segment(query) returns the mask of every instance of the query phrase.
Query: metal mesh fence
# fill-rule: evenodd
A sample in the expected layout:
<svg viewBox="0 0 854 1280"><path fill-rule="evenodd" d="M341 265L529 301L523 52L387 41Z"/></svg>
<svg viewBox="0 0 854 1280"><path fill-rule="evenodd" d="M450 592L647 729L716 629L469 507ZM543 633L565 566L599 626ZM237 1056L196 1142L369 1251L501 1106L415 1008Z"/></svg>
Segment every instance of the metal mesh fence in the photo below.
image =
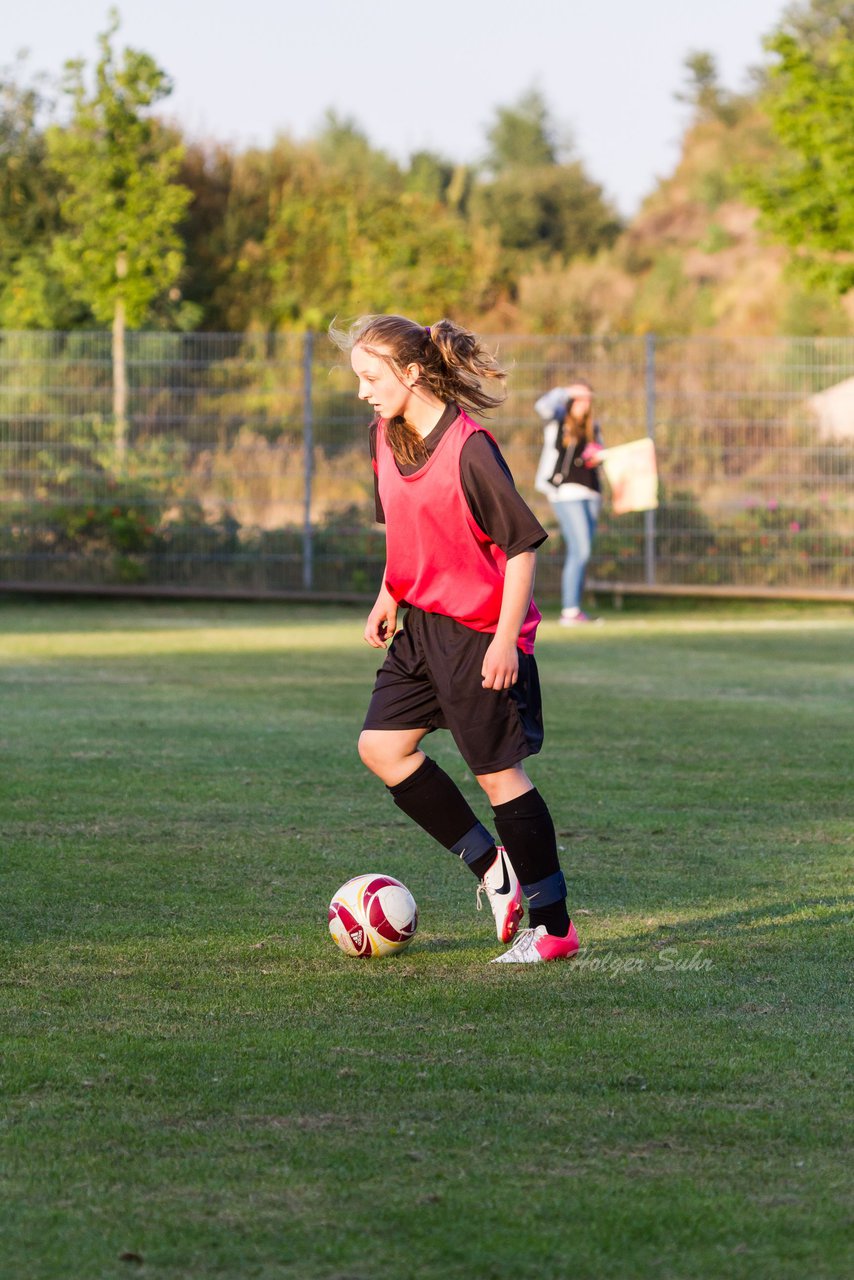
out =
<svg viewBox="0 0 854 1280"><path fill-rule="evenodd" d="M372 594L384 561L382 530L373 524L372 479L366 443L368 419L346 360L324 336L129 333L126 424L113 418L113 367L108 333L0 333L0 586L100 587L247 593ZM539 553L538 597L557 596L562 550L548 502L532 490L543 430L532 404L544 390L582 376L591 380L606 444L618 444L649 434L655 438L660 477L660 506L655 512L615 516L605 501L589 576L602 584L854 593L854 339L588 338L511 336L489 340L510 372L508 398L490 421L520 489L554 536Z"/></svg>

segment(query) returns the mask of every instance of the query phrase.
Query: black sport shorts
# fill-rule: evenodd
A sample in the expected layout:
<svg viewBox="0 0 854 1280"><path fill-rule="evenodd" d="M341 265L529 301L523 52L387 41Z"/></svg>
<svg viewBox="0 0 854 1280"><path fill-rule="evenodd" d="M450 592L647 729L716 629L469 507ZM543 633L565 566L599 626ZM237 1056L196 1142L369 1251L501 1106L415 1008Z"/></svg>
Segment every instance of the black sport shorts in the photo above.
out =
<svg viewBox="0 0 854 1280"><path fill-rule="evenodd" d="M538 672L534 657L519 650L519 674L516 684L506 691L482 688L482 662L493 635L477 632L446 616L409 608L402 629L396 633L377 676L364 725L367 730L413 729L448 729L466 763L475 775L496 772L509 768L541 749L543 738L542 706Z"/></svg>

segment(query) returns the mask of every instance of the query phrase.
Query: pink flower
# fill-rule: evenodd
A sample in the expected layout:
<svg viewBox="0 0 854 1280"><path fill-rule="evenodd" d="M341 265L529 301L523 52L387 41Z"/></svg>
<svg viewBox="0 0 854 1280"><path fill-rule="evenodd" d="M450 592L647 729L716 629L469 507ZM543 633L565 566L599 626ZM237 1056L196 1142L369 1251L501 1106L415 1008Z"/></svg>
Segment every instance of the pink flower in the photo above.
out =
<svg viewBox="0 0 854 1280"><path fill-rule="evenodd" d="M789 530L794 533L800 532L801 527L800 523L794 520L789 523Z"/></svg>
<svg viewBox="0 0 854 1280"><path fill-rule="evenodd" d="M776 499L772 499L767 502L767 510L772 511L777 511L779 504Z"/></svg>

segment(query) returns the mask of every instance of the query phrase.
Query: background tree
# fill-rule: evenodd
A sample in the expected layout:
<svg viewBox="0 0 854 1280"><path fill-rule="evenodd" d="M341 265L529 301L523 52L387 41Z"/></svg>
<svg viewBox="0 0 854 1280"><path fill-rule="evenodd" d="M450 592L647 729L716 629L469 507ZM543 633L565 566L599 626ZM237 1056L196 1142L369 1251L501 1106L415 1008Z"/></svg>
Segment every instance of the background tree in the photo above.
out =
<svg viewBox="0 0 854 1280"><path fill-rule="evenodd" d="M841 33L847 33L849 38L854 39L854 6L850 0L800 0L790 4L784 12L780 27L790 32L801 46L819 53L825 44Z"/></svg>
<svg viewBox="0 0 854 1280"><path fill-rule="evenodd" d="M417 314L474 314L485 299L491 299L498 267L498 250L496 238L472 226L434 195L408 189L401 169L385 167L379 180L375 164L356 170L348 163L342 164L323 147L280 142L275 186L270 195L268 225L262 240L246 240L237 261L244 297L253 299L255 323L275 328L324 328L334 316L394 308Z"/></svg>
<svg viewBox="0 0 854 1280"><path fill-rule="evenodd" d="M410 155L408 169L405 178L406 191L417 193L438 202L448 203L448 195L455 177L456 167L453 162L446 160L437 154L426 150L421 150Z"/></svg>
<svg viewBox="0 0 854 1280"><path fill-rule="evenodd" d="M53 240L52 259L74 296L85 302L97 322L112 324L114 383L113 405L117 456L120 462L127 444L127 391L125 361L125 328L142 326L156 301L177 286L185 258L178 228L192 194L175 180L181 161L182 145L143 113L171 93L171 81L149 54L127 48L118 60L111 43L120 22L113 9L108 30L99 38L100 58L96 66L94 93L87 95L82 61L66 63L65 90L72 102L72 117L67 127L52 126L47 133L49 161L63 183L60 204L65 229Z"/></svg>
<svg viewBox="0 0 854 1280"><path fill-rule="evenodd" d="M577 161L571 164L504 173L474 192L471 203L472 214L498 232L502 247L513 256L507 261L512 270L534 261L557 257L565 261L577 256L587 256L614 242L621 228L619 216L604 196L602 188L588 177L581 163Z"/></svg>
<svg viewBox="0 0 854 1280"><path fill-rule="evenodd" d="M499 108L487 135L489 147L484 166L493 176L476 187L469 202L472 217L497 231L503 249L511 255L507 265L510 271L556 257L564 261L579 255L588 255L613 242L620 230L620 219L598 185L588 177L581 162L572 156L572 141L566 132L562 141L542 96L532 89L513 105Z"/></svg>
<svg viewBox="0 0 854 1280"><path fill-rule="evenodd" d="M208 329L223 330L229 327L220 305L220 292L228 276L232 238L234 196L238 158L227 144L190 142L185 147L178 175L180 183L191 192L192 198L181 225L186 264L182 275L182 292L186 305L196 308L200 325Z"/></svg>
<svg viewBox="0 0 854 1280"><path fill-rule="evenodd" d="M288 139L278 138L269 149L251 148L239 152L224 144L190 144L187 148L179 175L194 196L181 227L187 256L183 288L187 301L200 308L206 330L241 332L251 324L269 326L266 314L269 290L258 266L263 256L262 246L289 166L293 145Z"/></svg>
<svg viewBox="0 0 854 1280"><path fill-rule="evenodd" d="M313 147L326 168L347 176L361 184L368 182L377 187L400 187L400 168L385 152L372 146L367 136L353 117L342 117L333 110L327 110L321 126L312 139Z"/></svg>
<svg viewBox="0 0 854 1280"><path fill-rule="evenodd" d="M824 287L839 295L854 287L854 6L837 0L824 0L791 10L780 27L766 42L766 48L777 58L766 74L762 104L782 150L776 162L747 178L746 189L761 211L762 222L772 236L792 249L792 267L809 285Z"/></svg>
<svg viewBox="0 0 854 1280"><path fill-rule="evenodd" d="M544 98L536 89L525 92L514 104L497 108L494 121L487 130L488 150L484 161L486 169L495 174L514 169L531 169L556 165L559 161L561 151L556 129Z"/></svg>
<svg viewBox="0 0 854 1280"><path fill-rule="evenodd" d="M0 327L13 329L73 327L86 316L86 308L72 301L49 261L50 241L60 228L59 199L59 180L46 163L44 125L52 106L45 77L27 78L24 57L14 66L0 71Z"/></svg>
<svg viewBox="0 0 854 1280"><path fill-rule="evenodd" d="M733 125L745 109L746 101L742 96L733 93L721 85L716 59L710 51L696 50L685 56L684 65L687 74L685 87L674 95L677 100L688 104L694 111L694 123L705 120L718 120L727 125Z"/></svg>

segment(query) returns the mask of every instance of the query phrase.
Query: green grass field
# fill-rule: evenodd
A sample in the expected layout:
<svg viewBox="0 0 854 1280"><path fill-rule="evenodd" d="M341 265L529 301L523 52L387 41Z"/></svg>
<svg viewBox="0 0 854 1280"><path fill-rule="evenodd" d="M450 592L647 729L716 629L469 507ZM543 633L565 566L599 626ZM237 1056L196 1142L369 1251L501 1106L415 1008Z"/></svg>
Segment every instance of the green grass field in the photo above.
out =
<svg viewBox="0 0 854 1280"><path fill-rule="evenodd" d="M578 963L516 968L488 965L497 950L489 912L476 914L473 877L405 820L354 750L377 658L361 641L362 612L304 607L0 602L0 873L2 877L2 1274L13 1280L219 1277L303 1280L585 1280L848 1277L854 1270L845 1130L851 1103L847 1032L850 1012L854 611L776 606L629 608L600 628L568 633L545 623L537 649L547 702L546 748L529 770L554 811L582 949ZM384 870L406 881L420 905L421 928L409 951L385 961L349 961L329 941L326 904L341 881L365 870ZM487 821L489 809L444 734L429 743Z"/></svg>

